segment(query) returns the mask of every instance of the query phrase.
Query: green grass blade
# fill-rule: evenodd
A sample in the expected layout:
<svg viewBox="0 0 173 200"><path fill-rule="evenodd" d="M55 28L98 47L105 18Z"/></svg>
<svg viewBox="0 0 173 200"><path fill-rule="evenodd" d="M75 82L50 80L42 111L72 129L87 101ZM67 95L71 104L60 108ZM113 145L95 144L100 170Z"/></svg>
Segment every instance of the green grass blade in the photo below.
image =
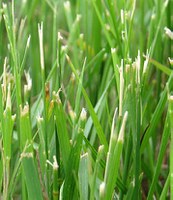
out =
<svg viewBox="0 0 173 200"><path fill-rule="evenodd" d="M22 154L21 153L22 161L22 182L27 185L26 186L28 197L30 199L43 199L42 197L42 193L40 183L38 176L37 168L34 161L33 154L32 134L30 121L29 112L29 106L27 105L25 105L23 109L21 106L20 115L20 147ZM24 197L26 193L24 192L25 190L25 186L23 185L23 193Z"/></svg>
<svg viewBox="0 0 173 200"><path fill-rule="evenodd" d="M157 183L158 183L158 180L161 169L161 167L165 153L166 149L170 134L170 132L169 119L167 115L165 122L165 125L163 133L162 140L160 146L159 154L157 160L156 166L154 172L154 174L151 184L147 198L148 200L152 200L153 198L153 193Z"/></svg>
<svg viewBox="0 0 173 200"><path fill-rule="evenodd" d="M172 158L173 152L173 96L170 95L168 101L169 99L169 106L168 110L169 114L170 130L171 135L170 150L170 199L173 199L173 156Z"/></svg>
<svg viewBox="0 0 173 200"><path fill-rule="evenodd" d="M89 98L86 91L83 87L82 85L82 92L88 107L89 112L91 116L95 127L97 131L97 133L101 143L102 144L105 146L105 151L107 151L108 147L107 141L100 123L96 114ZM81 84L79 80L79 78L75 68L72 63L69 57L67 55L66 57L71 68L76 77L76 80L77 78L79 84Z"/></svg>
<svg viewBox="0 0 173 200"><path fill-rule="evenodd" d="M169 173L165 183L161 194L159 200L165 200L166 199L168 195L167 195L169 190L170 182L170 173Z"/></svg>
<svg viewBox="0 0 173 200"><path fill-rule="evenodd" d="M159 103L158 103L156 108L153 114L152 119L151 119L149 128L148 128L142 141L141 148L141 153L143 152L147 144L149 139L152 135L154 130L156 127L163 112L165 107L165 105L167 101L167 88L165 88L160 98ZM171 76L169 78L168 83L168 87L171 87L173 79L172 73Z"/></svg>
<svg viewBox="0 0 173 200"><path fill-rule="evenodd" d="M122 123L122 124L117 141L115 137L114 137L110 139L114 140L114 144L110 145L113 147L109 149L113 152L108 152L108 156L110 153L111 157L108 163L105 164L109 167L108 168L107 171L108 175L104 174L106 175L105 178L104 183L105 181L104 195L105 193L104 198L105 200L109 200L112 198L115 185L116 185L116 181L118 176L118 170L119 168L121 155L123 146L124 136L126 122L128 114L128 112L125 112L124 117ZM115 145L115 149L114 147Z"/></svg>
<svg viewBox="0 0 173 200"><path fill-rule="evenodd" d="M82 90L82 85L84 73L86 63L86 59L85 59L82 69L82 74L81 72L80 80L81 84L78 85L78 86L75 102L75 109L74 110L77 115L78 115L79 111L80 102Z"/></svg>
<svg viewBox="0 0 173 200"><path fill-rule="evenodd" d="M6 108L3 115L2 127L3 131L2 129L3 144L4 152L5 159L11 160L9 159L11 159L11 155L12 151L11 153L12 141L12 135L14 123L16 116L12 116L11 109L11 97L10 93L11 93L10 89L10 85L9 84L8 90L7 103Z"/></svg>
<svg viewBox="0 0 173 200"><path fill-rule="evenodd" d="M86 64L85 71L89 70L93 65L96 65L94 64L100 62L101 59L104 55L106 51L104 48L100 50L90 61Z"/></svg>
<svg viewBox="0 0 173 200"><path fill-rule="evenodd" d="M105 26L105 22L103 21L102 16L96 3L95 0L92 0L92 3L96 12L97 16L104 31L105 35L107 39L107 43L108 42L111 47L112 45L112 40L108 31Z"/></svg>
<svg viewBox="0 0 173 200"><path fill-rule="evenodd" d="M83 137L83 129L85 125L86 117L86 111L84 110L82 110L80 117L79 123L78 132L76 135L76 139L75 137L74 139L69 157L68 162L66 177L65 179L63 191L63 198L66 199L75 199L74 193L75 195L75 190L77 189L76 185L75 180L78 176L78 171L79 167L80 157L82 147Z"/></svg>
<svg viewBox="0 0 173 200"><path fill-rule="evenodd" d="M81 155L80 159L79 170L78 177L79 175L79 187L80 199L87 200L88 200L89 195L89 191L88 187L89 181L88 166L88 153Z"/></svg>
<svg viewBox="0 0 173 200"><path fill-rule="evenodd" d="M65 172L67 172L68 165L70 152L71 147L70 146L70 142L67 127L65 114L63 108L61 101L59 97L59 94L58 94L54 96L55 100L55 121L57 129L57 134L59 142L61 155L62 157L63 164Z"/></svg>
<svg viewBox="0 0 173 200"><path fill-rule="evenodd" d="M102 94L95 107L94 108L95 113L98 113L98 111L101 106L103 102L107 92L109 88L111 83L112 83L113 79L113 77L108 83L106 87L105 88L105 89ZM89 118L86 124L85 130L84 133L85 131L85 135L87 138L92 127L93 122L92 121L92 117L89 117Z"/></svg>
<svg viewBox="0 0 173 200"><path fill-rule="evenodd" d="M23 107L25 108L20 107L20 145L21 153L26 147L26 152L31 152L33 151L32 140L32 134L30 121L29 112L29 105L27 104Z"/></svg>
<svg viewBox="0 0 173 200"><path fill-rule="evenodd" d="M164 65L160 63L155 60L150 58L149 61L151 63L159 69L164 73L169 76L171 75L172 70Z"/></svg>
<svg viewBox="0 0 173 200"><path fill-rule="evenodd" d="M26 184L28 195L28 199L39 200L43 200L41 187L40 186L39 178L38 177L38 173L36 169L35 163L33 157L28 157L27 154L25 158L24 156L22 159L22 165L24 173L24 177Z"/></svg>

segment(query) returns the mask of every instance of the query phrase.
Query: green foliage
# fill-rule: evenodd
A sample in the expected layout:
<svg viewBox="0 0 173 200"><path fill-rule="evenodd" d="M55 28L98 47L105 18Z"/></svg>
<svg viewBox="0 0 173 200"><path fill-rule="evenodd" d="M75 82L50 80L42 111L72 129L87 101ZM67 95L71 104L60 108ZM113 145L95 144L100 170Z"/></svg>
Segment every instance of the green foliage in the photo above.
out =
<svg viewBox="0 0 173 200"><path fill-rule="evenodd" d="M172 71L173 53L173 31L172 16L173 1L129 0L125 1L103 0L76 0L72 1L58 0L28 0L8 1L4 3L0 0L0 95L0 199L39 199L66 199L79 199L84 200L91 199L101 199L105 200L118 199L132 200L137 199L173 199L173 99L172 95L173 75Z"/></svg>

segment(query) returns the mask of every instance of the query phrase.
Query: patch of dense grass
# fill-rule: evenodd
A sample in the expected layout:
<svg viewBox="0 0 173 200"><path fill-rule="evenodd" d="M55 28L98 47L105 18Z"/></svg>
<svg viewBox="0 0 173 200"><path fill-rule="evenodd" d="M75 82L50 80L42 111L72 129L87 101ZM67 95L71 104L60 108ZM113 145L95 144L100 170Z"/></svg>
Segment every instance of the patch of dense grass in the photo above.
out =
<svg viewBox="0 0 173 200"><path fill-rule="evenodd" d="M173 199L173 98L172 94L173 76L172 71L173 59L173 17L172 12L173 0L143 0L139 1L133 0L122 1L106 0L77 0L71 1L57 0L23 0L3 2L0 0L0 79L1 83L0 94L0 199L27 199L31 200L52 199L80 199L84 200L93 199L101 199L105 200L116 199L149 199Z"/></svg>

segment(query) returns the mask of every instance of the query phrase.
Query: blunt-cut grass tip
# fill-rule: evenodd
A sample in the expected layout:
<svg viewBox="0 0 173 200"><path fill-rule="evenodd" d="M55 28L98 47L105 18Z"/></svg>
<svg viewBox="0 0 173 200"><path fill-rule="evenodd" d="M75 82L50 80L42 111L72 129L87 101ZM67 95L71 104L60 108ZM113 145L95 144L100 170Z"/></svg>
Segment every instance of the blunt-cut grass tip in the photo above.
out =
<svg viewBox="0 0 173 200"><path fill-rule="evenodd" d="M119 116L122 116L123 106L123 100L124 86L124 82L123 67L123 58L121 61L121 67L119 68L120 80L120 89L119 104Z"/></svg>
<svg viewBox="0 0 173 200"><path fill-rule="evenodd" d="M23 109L21 105L20 108L20 113L21 117L22 117L26 116L29 112L29 106L27 102L26 105L24 105Z"/></svg>
<svg viewBox="0 0 173 200"><path fill-rule="evenodd" d="M27 46L26 44L27 48L29 48L31 39L31 35L29 35L27 41Z"/></svg>
<svg viewBox="0 0 173 200"><path fill-rule="evenodd" d="M44 69L44 56L43 41L43 22L40 23L42 24L38 24L38 30L39 38L40 52L40 60L42 72Z"/></svg>
<svg viewBox="0 0 173 200"><path fill-rule="evenodd" d="M53 169L56 170L60 167L59 166L55 155L53 157Z"/></svg>
<svg viewBox="0 0 173 200"><path fill-rule="evenodd" d="M82 110L80 114L80 119L83 121L85 121L87 117L87 113L85 108L82 108Z"/></svg>
<svg viewBox="0 0 173 200"><path fill-rule="evenodd" d="M64 1L64 7L66 11L69 11L71 6L70 3L70 1L66 1L65 3Z"/></svg>
<svg viewBox="0 0 173 200"><path fill-rule="evenodd" d="M124 24L124 11L125 10L121 9L121 23Z"/></svg>
<svg viewBox="0 0 173 200"><path fill-rule="evenodd" d="M7 100L6 107L6 111L7 109L11 110L11 87L10 82L8 86Z"/></svg>
<svg viewBox="0 0 173 200"><path fill-rule="evenodd" d="M98 152L103 152L104 150L104 145L100 145L98 149Z"/></svg>
<svg viewBox="0 0 173 200"><path fill-rule="evenodd" d="M126 111L124 115L121 127L118 139L118 141L122 141L123 143L124 139L124 135L126 123L128 116L128 111Z"/></svg>
<svg viewBox="0 0 173 200"><path fill-rule="evenodd" d="M24 72L25 74L27 84L24 86L24 92L26 93L30 91L32 87L32 80L30 76L29 72L24 71L26 72Z"/></svg>
<svg viewBox="0 0 173 200"><path fill-rule="evenodd" d="M60 32L58 32L58 41L64 40L63 39L63 38Z"/></svg>
<svg viewBox="0 0 173 200"><path fill-rule="evenodd" d="M76 19L77 22L81 22L80 21L82 17L82 15L81 14L77 14Z"/></svg>
<svg viewBox="0 0 173 200"><path fill-rule="evenodd" d="M103 198L104 198L105 194L105 182L102 182L100 185L99 192L100 190L100 197Z"/></svg>
<svg viewBox="0 0 173 200"><path fill-rule="evenodd" d="M172 67L173 65L173 58L172 60L169 56L168 58L169 62L171 65Z"/></svg>
<svg viewBox="0 0 173 200"><path fill-rule="evenodd" d="M39 116L37 116L37 122L40 123L43 121L43 117Z"/></svg>
<svg viewBox="0 0 173 200"><path fill-rule="evenodd" d="M165 27L164 30L165 30L165 34L172 40L173 40L173 33L169 28Z"/></svg>
<svg viewBox="0 0 173 200"><path fill-rule="evenodd" d="M169 97L169 101L173 102L173 95L170 95Z"/></svg>
<svg viewBox="0 0 173 200"><path fill-rule="evenodd" d="M5 9L7 8L7 4L3 2L2 5L4 10Z"/></svg>
<svg viewBox="0 0 173 200"><path fill-rule="evenodd" d="M116 48L111 48L111 52L113 55L116 51Z"/></svg>

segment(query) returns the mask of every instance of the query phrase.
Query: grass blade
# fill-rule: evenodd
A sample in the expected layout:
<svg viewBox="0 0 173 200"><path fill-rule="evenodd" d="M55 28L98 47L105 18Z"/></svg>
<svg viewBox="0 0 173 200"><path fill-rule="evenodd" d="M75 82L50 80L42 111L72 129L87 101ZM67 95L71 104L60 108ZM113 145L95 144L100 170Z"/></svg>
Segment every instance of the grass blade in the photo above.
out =
<svg viewBox="0 0 173 200"><path fill-rule="evenodd" d="M159 69L164 73L169 76L171 75L172 70L165 66L155 60L150 58L149 61L151 63Z"/></svg>
<svg viewBox="0 0 173 200"><path fill-rule="evenodd" d="M153 199L153 193L157 183L158 183L158 179L160 171L161 171L161 167L165 153L167 144L169 139L170 133L169 119L167 115L165 122L165 125L163 133L162 140L160 145L160 149L159 154L157 160L156 166L154 172L154 174L151 184L147 198L149 200Z"/></svg>
<svg viewBox="0 0 173 200"><path fill-rule="evenodd" d="M80 199L87 200L88 200L89 194L88 185L89 181L88 166L88 153L87 153L83 155L82 155L80 159L79 170L78 177L79 175L79 185Z"/></svg>
<svg viewBox="0 0 173 200"><path fill-rule="evenodd" d="M170 130L171 135L170 150L170 199L173 199L173 156L172 158L173 152L173 96L169 96L169 111L168 109L169 114Z"/></svg>
<svg viewBox="0 0 173 200"><path fill-rule="evenodd" d="M87 94L85 89L84 89L82 85L82 92L88 107L89 112L91 116L95 127L97 131L97 133L101 143L102 144L105 146L105 151L107 151L108 147L108 146L105 135L104 134L103 130L101 126L97 116L92 105L90 100ZM74 66L73 65L69 57L66 55L67 60L74 74L75 74L76 78L77 79L79 84L81 84L79 80L79 78Z"/></svg>
<svg viewBox="0 0 173 200"><path fill-rule="evenodd" d="M83 135L83 130L85 125L86 117L86 111L83 109L81 112L79 124L78 132L75 139L74 139L69 157L68 162L67 171L65 180L63 190L63 198L66 199L75 199L75 197L74 195L76 191L76 185L75 180L78 176L78 171L79 167L80 157L82 147Z"/></svg>
<svg viewBox="0 0 173 200"><path fill-rule="evenodd" d="M55 122L56 124L58 137L60 148L63 164L63 166L66 174L67 172L68 165L70 152L71 147L70 146L70 142L68 133L66 123L65 113L64 112L61 101L59 97L59 93L55 94L54 93L55 103Z"/></svg>
<svg viewBox="0 0 173 200"><path fill-rule="evenodd" d="M146 132L141 145L141 154L144 150L145 146L146 146L149 139L152 135L154 130L156 127L163 112L167 101L167 88L165 88L161 96L158 104L153 114L152 118L150 122L150 125ZM173 76L172 73L168 80L168 87L171 87L173 79Z"/></svg>
<svg viewBox="0 0 173 200"><path fill-rule="evenodd" d="M118 140L116 141L115 137L110 139L114 140L112 142L112 148L110 148L108 153L109 153L111 157L106 165L107 165L106 167L108 168L106 172L109 173L107 174L109 175L105 174L105 178L104 180L105 184L104 193L104 199L109 200L111 199L113 195L114 187L115 187L118 174L118 170L120 163L120 159L122 151L124 138L125 127L128 114L128 112L125 112L124 117L123 119L121 128L119 134ZM114 147L115 145L115 149ZM111 149L111 153L110 151Z"/></svg>
<svg viewBox="0 0 173 200"><path fill-rule="evenodd" d="M22 165L24 173L24 177L26 184L28 195L28 199L39 200L43 200L42 193L39 180L37 171L35 165L35 163L32 156L30 158L30 154L29 154L25 156L27 157L23 157L22 160Z"/></svg>

